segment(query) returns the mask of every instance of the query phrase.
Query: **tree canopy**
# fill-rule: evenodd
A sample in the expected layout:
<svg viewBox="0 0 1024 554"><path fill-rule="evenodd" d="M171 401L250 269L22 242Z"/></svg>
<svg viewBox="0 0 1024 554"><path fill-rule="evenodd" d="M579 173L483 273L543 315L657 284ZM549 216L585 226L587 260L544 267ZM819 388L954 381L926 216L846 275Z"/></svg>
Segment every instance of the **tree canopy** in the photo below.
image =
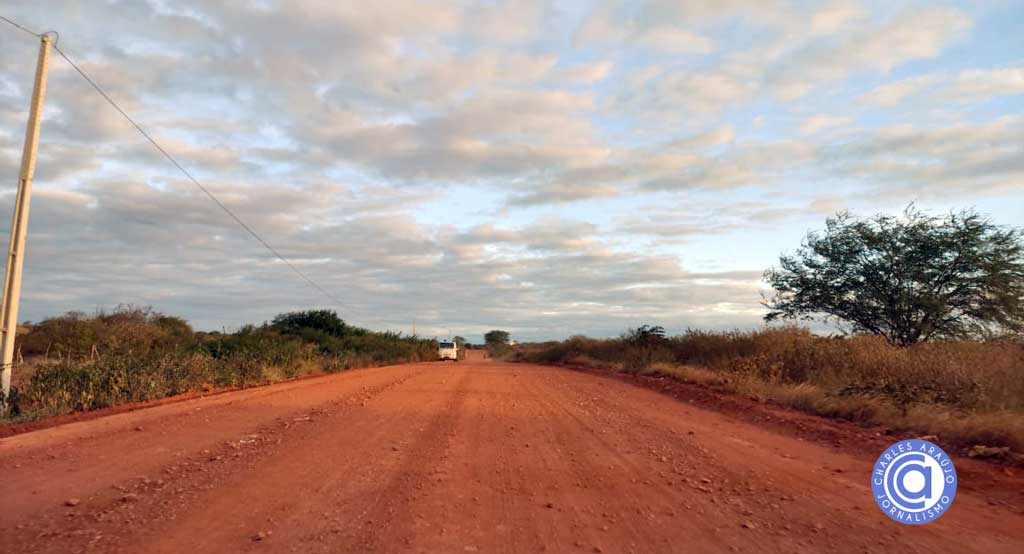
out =
<svg viewBox="0 0 1024 554"><path fill-rule="evenodd" d="M881 215L861 220L844 211L826 221L825 231L808 233L795 255L781 255L779 266L765 271L765 280L772 286L775 294L763 302L768 310L765 320L822 318L845 324L855 332L877 334L900 346L939 338L977 338L1024 330L1024 245L1021 230L997 225L971 209L933 217L911 206L900 216Z"/></svg>
<svg viewBox="0 0 1024 554"><path fill-rule="evenodd" d="M645 324L639 327L629 329L623 334L622 338L633 345L640 346L653 346L665 340L666 336L665 329L661 326L654 326Z"/></svg>
<svg viewBox="0 0 1024 554"><path fill-rule="evenodd" d="M307 330L314 330L338 337L343 336L352 329L337 314L334 310L317 310L297 311L280 314L273 319L272 326L284 334L295 334Z"/></svg>
<svg viewBox="0 0 1024 554"><path fill-rule="evenodd" d="M491 330L484 335L485 342L488 346L503 345L507 345L510 340L510 336L509 332L501 330Z"/></svg>

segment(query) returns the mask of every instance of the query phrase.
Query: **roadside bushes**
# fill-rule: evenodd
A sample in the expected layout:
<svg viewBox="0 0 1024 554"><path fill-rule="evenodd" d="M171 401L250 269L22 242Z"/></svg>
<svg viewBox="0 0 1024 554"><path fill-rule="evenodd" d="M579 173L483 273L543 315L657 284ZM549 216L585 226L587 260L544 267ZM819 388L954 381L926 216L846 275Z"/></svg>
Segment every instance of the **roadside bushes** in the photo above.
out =
<svg viewBox="0 0 1024 554"><path fill-rule="evenodd" d="M733 331L718 333L690 330L673 337L645 337L635 329L618 338L601 340L575 336L565 341L546 343L523 350L523 356L531 361L566 362L579 356L620 364L624 370L635 372L647 370L660 364L699 366L727 375L747 377L770 383L785 384L809 383L838 395L866 395L882 397L904 404L943 404L970 410L1024 410L1024 343L1007 340L986 342L960 341L922 343L907 347L895 347L879 337L861 336L842 338L815 336L804 328L780 327L751 331Z"/></svg>
<svg viewBox="0 0 1024 554"><path fill-rule="evenodd" d="M214 367L209 358L199 354L188 355L182 352L154 353L142 357L123 354L108 354L83 363L65 360L39 366L20 398L20 408L36 412L40 415L54 415L71 411L98 409L128 402L137 402L197 390L215 379Z"/></svg>
<svg viewBox="0 0 1024 554"><path fill-rule="evenodd" d="M436 342L389 332L375 332L348 325L332 311L322 310L281 314L271 324L247 325L232 333L195 333L183 319L129 306L91 316L73 312L34 324L18 344L33 363L15 369L16 373L34 366L31 376L22 375L12 397L14 405L11 415L33 418L107 407L127 402L136 402L218 387L243 387L319 372L331 372L352 368L433 359L436 355Z"/></svg>
<svg viewBox="0 0 1024 554"><path fill-rule="evenodd" d="M47 358L78 359L93 358L101 353L114 352L145 352L186 347L194 343L195 336L190 326L182 319L161 314L149 308L142 308L126 305L108 313L102 311L92 316L79 312L69 312L61 316L50 318L30 327L29 332L17 342L24 356L43 356Z"/></svg>
<svg viewBox="0 0 1024 554"><path fill-rule="evenodd" d="M284 335L297 337L308 343L315 345L321 355L331 360L332 367L348 368L363 365L383 365L402 362L431 360L437 357L437 342L391 331L373 332L346 324L334 311L319 310L306 312L295 312L279 315L273 321L271 328Z"/></svg>
<svg viewBox="0 0 1024 554"><path fill-rule="evenodd" d="M53 415L74 411L98 409L128 402L136 402L218 387L243 387L298 375L303 361L309 359L308 352L312 350L300 341L248 325L237 333L222 336L205 343L196 342L171 348L140 351L129 349L106 350L93 357L82 359L60 359L39 365L19 395L19 408L38 416Z"/></svg>
<svg viewBox="0 0 1024 554"><path fill-rule="evenodd" d="M938 341L897 348L879 337L861 336L841 338L817 336L800 327L774 327L753 331L714 332L690 330L673 337L646 337L642 328L631 330L618 338L599 340L578 336L562 341L521 348L520 358L531 361L560 362L609 367L632 373L662 373L725 390L773 400L819 415L894 425L903 424L926 431L960 436L965 442L998 435L1016 448L1024 448L1024 345L1018 340L972 341ZM983 416L988 424L1002 421L1000 428L985 430L969 421Z"/></svg>
<svg viewBox="0 0 1024 554"><path fill-rule="evenodd" d="M237 332L208 339L200 344L197 349L226 367L235 369L235 382L224 383L225 377L220 377L218 384L243 386L263 380L264 376L263 372L264 368L275 368L283 370L288 377L295 376L300 365L305 361L313 359L315 352L314 346L306 343L301 338L282 335L272 328L247 325L240 328Z"/></svg>

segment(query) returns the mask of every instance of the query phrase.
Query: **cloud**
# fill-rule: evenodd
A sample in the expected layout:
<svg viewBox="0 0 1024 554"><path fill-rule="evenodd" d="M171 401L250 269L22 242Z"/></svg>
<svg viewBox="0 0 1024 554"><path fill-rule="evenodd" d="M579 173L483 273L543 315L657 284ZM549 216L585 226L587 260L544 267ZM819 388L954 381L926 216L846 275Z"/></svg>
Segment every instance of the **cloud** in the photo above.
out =
<svg viewBox="0 0 1024 554"><path fill-rule="evenodd" d="M702 224L653 221L647 220L633 222L621 227L622 232L640 235L649 235L676 241L686 240L696 235L722 234L742 228L731 224L715 223L706 223Z"/></svg>
<svg viewBox="0 0 1024 554"><path fill-rule="evenodd" d="M1019 188L1024 179L1024 119L1014 114L976 123L960 122L943 126L920 128L908 125L896 125L865 134L829 149L825 158L829 161L822 169L848 178L867 179L876 190L886 196L903 195L909 192L930 198L947 198L960 193L973 202L984 196L995 195Z"/></svg>
<svg viewBox="0 0 1024 554"><path fill-rule="evenodd" d="M844 0L827 3L811 16L810 23L810 33L817 35L826 35L836 33L847 29L852 25L864 21L867 13L863 6L856 2Z"/></svg>
<svg viewBox="0 0 1024 554"><path fill-rule="evenodd" d="M344 123L337 127L311 126L304 130L306 140L317 145L313 152L323 159L340 159L382 177L411 183L432 182L448 179L469 180L501 180L514 175L517 179L543 168L565 168L598 160L606 155L606 147L594 139L591 123L582 115L593 106L590 94L556 90L506 91L472 98L439 115L409 122L364 122Z"/></svg>
<svg viewBox="0 0 1024 554"><path fill-rule="evenodd" d="M561 77L566 80L573 82L590 84L604 80L609 74L614 66L612 62L605 61L586 64L579 64L563 69Z"/></svg>
<svg viewBox="0 0 1024 554"><path fill-rule="evenodd" d="M545 2L534 0L505 0L473 6L466 11L464 23L468 31L480 39L490 41L498 41L502 43L519 43L528 41L533 38L540 32L550 8Z"/></svg>
<svg viewBox="0 0 1024 554"><path fill-rule="evenodd" d="M638 37L640 43L658 51L670 54L688 54L707 55L713 51L713 43L707 38L692 32L668 26L660 26L651 28Z"/></svg>
<svg viewBox="0 0 1024 554"><path fill-rule="evenodd" d="M560 182L540 187L535 187L529 192L514 194L508 198L507 205L514 207L525 207L549 205L615 197L618 193L618 189L611 185L605 184L589 184L585 183L571 184Z"/></svg>
<svg viewBox="0 0 1024 554"><path fill-rule="evenodd" d="M644 181L640 187L649 190L682 190L696 188L726 188L747 185L767 185L773 183L784 173L793 168L813 161L817 156L816 148L808 143L790 140L772 142L740 144L722 154L697 157L676 172L670 172Z"/></svg>
<svg viewBox="0 0 1024 554"><path fill-rule="evenodd" d="M234 210L249 220L304 272L334 292L344 303L338 308L345 317L371 327L408 329L414 313L422 332L432 320L472 333L496 326L513 328L521 338L541 338L595 316L603 323L587 331L613 334L642 317L683 325L685 321L716 321L702 304L707 299L741 306L752 286L720 287L701 283L708 275L689 276L674 258L615 250L603 243L601 229L586 221L544 217L522 226L480 225L463 230L419 224L409 212L410 206L389 208L375 213L372 206L336 205L349 191L330 187L296 194L270 189L260 192L223 185L215 190ZM232 221L184 185L159 188L117 183L80 192L37 190L30 233L23 319L34 319L68 309L110 308L117 303L151 304L171 313L186 313L201 329L267 319L285 307L322 306L326 302L232 225ZM9 210L13 196L0 195L0 210Z"/></svg>
<svg viewBox="0 0 1024 554"><path fill-rule="evenodd" d="M753 10L748 15L751 32L770 37L748 48L723 54L722 61L706 69L697 70L677 64L651 63L634 69L607 104L606 110L630 114L646 122L657 121L673 124L686 120L712 121L724 111L741 107L768 96L786 104L802 98L823 85L845 80L864 72L884 74L908 62L936 56L951 44L963 38L973 25L970 17L954 8L939 6L904 11L870 21L861 5L851 2L835 2L824 6L812 14L810 25L796 24L805 16L792 6L783 6L772 17Z"/></svg>
<svg viewBox="0 0 1024 554"><path fill-rule="evenodd" d="M586 4L528 1L345 4L326 0L260 3L199 1L95 3L85 12L68 0L53 0L42 13L37 2L14 0L4 13L31 26L61 30L61 45L220 199L304 271L344 300L344 317L378 328L464 329L464 335L504 326L524 337L545 338L572 332L615 334L628 325L650 322L721 327L758 323L757 254L738 261L716 241L738 235L773 252L793 245L775 243L857 201L882 208L917 197L950 206L994 198L1000 210L1018 203L1021 177L1020 69L992 57L992 28L984 10L970 5L923 4L915 9L842 0L813 5L783 0L659 0ZM158 154L59 58L52 62L32 212L23 314L30 318L130 301L185 315L204 329L266 319L281 311L322 304L325 300L274 259ZM0 184L0 209L9 211L17 174L36 44L28 37L0 33ZM955 109L925 121L914 111L998 100L982 110ZM863 92L897 69L900 79Z"/></svg>
<svg viewBox="0 0 1024 554"><path fill-rule="evenodd" d="M858 100L863 104L882 107L893 107L913 98L933 104L963 104L984 102L1000 97L1024 94L1024 68L1005 68L988 70L966 70L953 75L942 73L930 73L900 80L877 87L862 95Z"/></svg>
<svg viewBox="0 0 1024 554"><path fill-rule="evenodd" d="M808 118L803 121L800 126L800 133L803 135L811 135L817 133L822 130L849 125L853 122L852 118L844 116L821 115L817 115Z"/></svg>
<svg viewBox="0 0 1024 554"><path fill-rule="evenodd" d="M858 99L860 103L869 105L890 107L900 104L908 97L924 89L933 87L942 80L941 76L933 74L928 74L905 79L878 87L864 94Z"/></svg>
<svg viewBox="0 0 1024 554"><path fill-rule="evenodd" d="M616 228L619 232L635 235L654 237L663 245L667 242L692 243L703 237L738 233L763 232L794 221L819 220L842 209L842 204L826 197L809 201L778 197L773 205L762 202L705 202L698 206L689 203L647 206L640 214L623 217Z"/></svg>
<svg viewBox="0 0 1024 554"><path fill-rule="evenodd" d="M673 143L671 147L674 149L685 150L704 150L724 145L733 142L736 137L736 130L734 126L730 125L723 125Z"/></svg>
<svg viewBox="0 0 1024 554"><path fill-rule="evenodd" d="M689 71L666 67L651 66L632 73L606 107L606 111L635 115L644 120L657 119L674 123L682 119L693 118L710 121L727 107L748 102L757 94L757 82L741 67L727 67L709 71Z"/></svg>
<svg viewBox="0 0 1024 554"><path fill-rule="evenodd" d="M686 13L662 2L648 2L635 5L625 4L617 7L611 4L598 7L585 20L575 34L574 41L580 45L598 45L605 47L624 45L637 46L663 54L704 56L713 52L714 45L712 40L694 31L684 28L689 22Z"/></svg>
<svg viewBox="0 0 1024 554"><path fill-rule="evenodd" d="M805 42L780 61L766 78L768 84L781 99L789 101L802 97L819 84L848 78L852 74L862 71L887 73L896 67L914 60L934 57L950 44L964 37L973 24L969 17L956 9L939 6L920 9L906 10L877 25L863 25L848 33L841 34L837 37L817 38Z"/></svg>

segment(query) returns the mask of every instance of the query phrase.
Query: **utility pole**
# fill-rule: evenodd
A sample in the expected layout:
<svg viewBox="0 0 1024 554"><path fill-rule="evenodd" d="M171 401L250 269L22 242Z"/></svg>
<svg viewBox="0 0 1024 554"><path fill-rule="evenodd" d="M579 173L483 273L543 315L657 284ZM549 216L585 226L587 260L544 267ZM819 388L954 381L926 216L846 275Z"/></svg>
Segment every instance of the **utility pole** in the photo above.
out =
<svg viewBox="0 0 1024 554"><path fill-rule="evenodd" d="M50 35L42 35L40 44L32 98L23 151L15 207L11 229L10 244L4 281L2 304L0 308L0 333L2 333L2 367L0 367L0 386L3 394L0 398L0 409L6 410L10 387L17 325L25 242L28 220L32 183L35 167L43 100L45 95L47 73L51 44Z"/></svg>

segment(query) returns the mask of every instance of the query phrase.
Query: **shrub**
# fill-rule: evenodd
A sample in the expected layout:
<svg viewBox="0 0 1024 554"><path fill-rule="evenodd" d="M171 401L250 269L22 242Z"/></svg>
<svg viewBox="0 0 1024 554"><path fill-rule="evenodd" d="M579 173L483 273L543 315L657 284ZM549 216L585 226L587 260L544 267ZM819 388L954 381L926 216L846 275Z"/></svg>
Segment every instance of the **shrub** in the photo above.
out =
<svg viewBox="0 0 1024 554"><path fill-rule="evenodd" d="M802 410L831 417L892 424L898 420L932 433L943 424L955 437L983 440L988 436L1013 437L1012 442L1024 447L1024 421L1024 345L1018 336L989 341L941 341L898 347L876 336L821 337L799 327L774 327L751 331L712 332L689 330L678 336L653 339L644 337L643 328L628 331L619 338L598 340L579 336L522 349L521 358L528 361L557 362L585 361L588 365L609 365L632 373L654 370L741 393L772 398ZM969 425L963 422L974 417L996 422L1002 426L982 434L980 425ZM960 416L928 419L921 416L925 407ZM720 380L711 379L708 374L722 376ZM941 422L958 421L956 425Z"/></svg>
<svg viewBox="0 0 1024 554"><path fill-rule="evenodd" d="M42 355L48 358L67 359L80 359L94 358L102 353L123 352L145 353L154 350L164 350L176 348L186 348L194 344L195 336L190 326L182 319L164 315L149 308L139 308L131 306L121 306L112 312L100 312L93 316L78 312L69 312L61 316L46 319L30 328L29 332L19 340L24 356Z"/></svg>
<svg viewBox="0 0 1024 554"><path fill-rule="evenodd" d="M293 367L312 355L311 348L299 338L283 335L268 327L257 327L246 324L235 333L218 337L208 341L202 345L202 350L217 360L228 361L245 369L244 374L255 377L255 370L249 368L255 365L285 367Z"/></svg>
<svg viewBox="0 0 1024 554"><path fill-rule="evenodd" d="M286 334L296 334L303 331L317 331L326 335L338 337L351 333L366 332L361 329L350 327L332 310L312 310L291 312L279 315L274 318L272 325L276 330Z"/></svg>
<svg viewBox="0 0 1024 554"><path fill-rule="evenodd" d="M137 402L177 394L200 387L209 377L205 358L180 353L161 353L143 357L115 354L102 355L96 359L83 362L65 360L41 366L33 375L22 395L22 405L31 407L49 416L69 411L97 409L127 402Z"/></svg>
<svg viewBox="0 0 1024 554"><path fill-rule="evenodd" d="M126 402L143 401L211 387L243 387L317 371L333 372L356 367L426 360L436 358L437 342L390 332L374 332L345 324L333 311L319 310L278 315L271 325L244 326L234 333L194 333L185 320L130 306L90 316L75 312L42 321L18 340L24 354L45 357L23 388L12 390L13 416L20 410L34 417L101 408Z"/></svg>

